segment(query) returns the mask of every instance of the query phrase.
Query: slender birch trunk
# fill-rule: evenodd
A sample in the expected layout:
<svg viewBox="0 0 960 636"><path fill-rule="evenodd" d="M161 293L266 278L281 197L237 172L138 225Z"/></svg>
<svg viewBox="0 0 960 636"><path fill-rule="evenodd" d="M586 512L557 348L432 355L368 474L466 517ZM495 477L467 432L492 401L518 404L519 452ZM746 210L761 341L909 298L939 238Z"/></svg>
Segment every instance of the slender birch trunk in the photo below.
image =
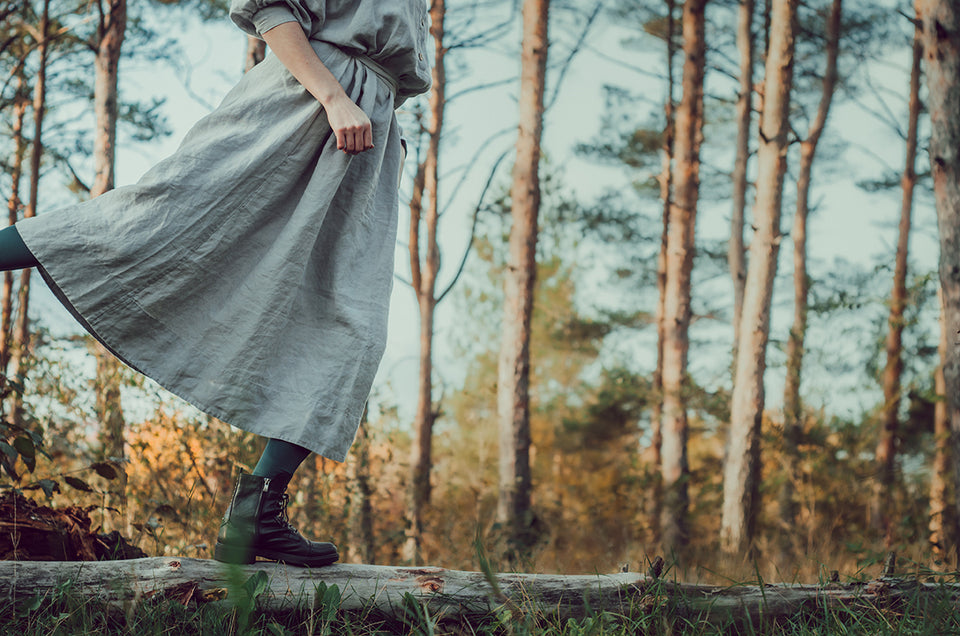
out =
<svg viewBox="0 0 960 636"><path fill-rule="evenodd" d="M683 93L676 114L675 139L674 195L670 206L666 256L663 356L663 395L661 473L664 497L661 519L661 537L665 549L679 549L686 544L688 537L686 522L688 503L687 485L689 474L687 455L688 422L686 408L687 379L688 331L691 316L690 285L695 247L695 230L699 188L700 148L703 120L703 84L705 64L705 0L689 0L684 3L682 20L684 60L682 85Z"/></svg>
<svg viewBox="0 0 960 636"><path fill-rule="evenodd" d="M734 290L732 359L734 369L739 346L739 327L741 319L746 271L745 251L743 235L748 184L747 173L750 150L750 137L752 124L753 94L753 72L755 53L755 39L752 26L755 9L755 0L741 0L738 11L737 44L740 57L740 85L736 107L737 134L735 163L732 175L733 189L732 195L733 203L731 219L731 231L727 259Z"/></svg>
<svg viewBox="0 0 960 636"><path fill-rule="evenodd" d="M652 544L660 544L660 519L662 512L662 453L662 434L661 427L663 400L663 387L662 376L664 350L665 310L667 246L670 207L672 199L672 183L674 120L674 75L673 62L674 54L675 0L666 0L667 12L666 42L667 48L667 96L664 106L665 122L662 149L662 168L659 180L661 200L663 204L661 239L657 262L657 283L658 299L655 312L655 321L657 332L657 358L652 389L654 400L651 409L653 484L647 513L652 531Z"/></svg>
<svg viewBox="0 0 960 636"><path fill-rule="evenodd" d="M797 0L773 0L771 6L770 43L766 61L764 84L764 106L760 124L757 189L753 218L756 229L750 247L737 365L732 398L730 436L724 464L724 489L721 526L721 545L727 553L746 552L752 540L759 485L760 461L760 433L764 402L764 377L772 292L781 237L780 228L782 193L789 142L789 111L792 82Z"/></svg>
<svg viewBox="0 0 960 636"><path fill-rule="evenodd" d="M871 508L871 525L882 531L887 547L891 546L895 538L890 506L892 489L896 479L896 455L901 397L901 378L903 369L902 348L902 335L904 327L904 311L907 299L906 281L907 277L909 239L913 204L913 193L916 180L915 168L918 142L918 125L920 109L919 93L921 73L922 47L918 23L914 36L912 66L909 84L908 130L907 134L905 167L901 180L902 197L894 271L888 318L888 331L885 344L886 360L882 380L884 398L882 414L882 426L876 452L877 474Z"/></svg>
<svg viewBox="0 0 960 636"><path fill-rule="evenodd" d="M530 466L529 389L531 322L536 271L536 249L540 200L539 166L544 104L544 95L548 40L549 0L524 0L518 135L511 193L512 217L508 261L504 279L504 311L501 347L498 363L499 480L497 518L505 527L515 548L523 551L530 542L529 531L532 521L531 500L532 482Z"/></svg>
<svg viewBox="0 0 960 636"><path fill-rule="evenodd" d="M30 200L24 211L24 218L33 218L37 212L40 168L43 151L42 137L44 116L46 104L46 74L50 42L49 33L49 10L50 0L44 0L39 25L34 35L37 40L38 65L35 78L32 109L34 117L34 127L30 161L30 180L29 184ZM9 376L15 378L22 384L25 374L25 363L31 347L31 340L29 316L29 300L32 269L23 269L20 275L18 294L18 311L14 326L14 333L9 364ZM22 426L22 399L19 394L14 394L11 405L10 418L13 423Z"/></svg>
<svg viewBox="0 0 960 636"><path fill-rule="evenodd" d="M437 302L436 282L440 264L437 230L439 216L438 163L445 108L445 49L444 40L445 0L433 0L430 8L431 22L431 34L434 40L435 58L429 103L430 117L427 151L417 194L411 202L410 253L413 287L417 298L420 317L420 347L417 409L414 424L414 438L411 461L411 480L407 498L408 504L407 537L404 548L404 559L412 563L419 560L424 508L429 504L431 492L430 475L432 468L432 434L436 413L432 396L433 386L432 379L434 319ZM422 195L425 190L427 197L425 227L421 228ZM426 242L421 261L420 233L423 228Z"/></svg>
<svg viewBox="0 0 960 636"><path fill-rule="evenodd" d="M927 109L930 115L931 135L928 154L931 162L941 250L940 254L939 271L948 344L943 362L947 416L950 422L953 477L953 484L960 484L960 119L957 115L960 111L960 0L916 0L917 17L921 22L928 92ZM949 543L960 548L960 542L955 535ZM954 488L955 506L960 495L960 488Z"/></svg>
<svg viewBox="0 0 960 636"><path fill-rule="evenodd" d="M800 391L808 310L809 283L806 242L812 169L819 140L827 122L838 77L837 66L843 0L833 0L826 26L826 60L819 106L806 136L800 145L800 161L797 180L797 201L792 232L793 246L794 317L787 345L787 362L784 395L783 455L787 474L779 494L779 513L782 529L794 528L796 514L795 487L800 478L798 447L803 421Z"/></svg>

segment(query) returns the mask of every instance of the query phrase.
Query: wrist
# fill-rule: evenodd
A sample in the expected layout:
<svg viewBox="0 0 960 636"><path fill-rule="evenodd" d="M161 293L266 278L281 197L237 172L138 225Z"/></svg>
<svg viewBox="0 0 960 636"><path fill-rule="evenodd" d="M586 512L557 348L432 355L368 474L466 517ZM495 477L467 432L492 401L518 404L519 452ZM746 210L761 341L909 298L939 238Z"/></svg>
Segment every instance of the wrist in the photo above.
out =
<svg viewBox="0 0 960 636"><path fill-rule="evenodd" d="M320 86L315 90L311 92L320 104L327 108L331 107L346 97L346 93L338 82L334 85L328 86Z"/></svg>

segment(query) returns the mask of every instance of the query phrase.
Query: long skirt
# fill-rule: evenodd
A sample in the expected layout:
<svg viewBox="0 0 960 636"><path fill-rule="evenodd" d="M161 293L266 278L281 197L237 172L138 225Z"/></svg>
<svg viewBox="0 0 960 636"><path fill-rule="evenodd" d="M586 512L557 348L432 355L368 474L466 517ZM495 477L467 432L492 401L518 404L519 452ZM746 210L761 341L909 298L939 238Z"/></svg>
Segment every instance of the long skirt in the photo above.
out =
<svg viewBox="0 0 960 636"><path fill-rule="evenodd" d="M248 73L217 109L194 126L176 152L147 172L137 184L114 190L89 201L22 221L17 227L51 289L88 331L127 364L211 416L248 431L298 444L333 460L342 461L350 447L385 346L389 297L392 286L401 150L392 86L368 65L330 45L312 41L322 60L372 122L375 148L351 157L338 149L322 107L272 55Z"/></svg>

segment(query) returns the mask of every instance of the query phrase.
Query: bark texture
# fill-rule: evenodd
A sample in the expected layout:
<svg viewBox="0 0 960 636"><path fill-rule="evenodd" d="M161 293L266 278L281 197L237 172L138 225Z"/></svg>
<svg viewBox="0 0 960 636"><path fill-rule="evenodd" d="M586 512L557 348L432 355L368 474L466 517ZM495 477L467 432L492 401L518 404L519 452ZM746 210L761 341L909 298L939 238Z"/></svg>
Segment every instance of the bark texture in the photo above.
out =
<svg viewBox="0 0 960 636"><path fill-rule="evenodd" d="M543 120L545 77L548 46L549 0L524 0L518 135L511 193L511 227L507 268L504 277L504 310L501 346L498 363L497 407L499 428L499 484L497 515L516 547L522 548L530 542L529 531L532 522L531 491L529 406L530 344L536 268L536 250L540 201L539 162Z"/></svg>
<svg viewBox="0 0 960 636"><path fill-rule="evenodd" d="M943 297L944 317L948 340L943 365L947 414L951 432L951 459L954 485L960 483L960 378L960 119L957 115L960 111L960 0L917 0L915 5L921 25L928 92L927 109L930 115L931 131L929 149L940 240L939 274ZM960 489L955 489L954 497L960 496ZM952 545L960 545L955 536Z"/></svg>
<svg viewBox="0 0 960 636"><path fill-rule="evenodd" d="M508 608L517 618L526 613L577 618L607 612L618 614L659 611L694 622L722 625L729 629L731 618L755 627L764 621L782 617L793 619L804 613L842 608L859 612L897 607L902 603L956 603L960 598L960 583L929 583L886 577L871 581L827 585L769 584L762 586L715 586L678 583L635 573L580 575L522 574L484 574L431 567L415 568L340 564L315 570L264 562L232 568L215 561L175 557L153 557L120 561L64 562L0 561L0 596L16 600L48 595L61 588L64 581L72 580L72 592L84 598L119 604L161 597L184 603L233 602L230 580L245 580L262 571L268 582L256 605L263 609L315 609L317 585L339 586L339 610L365 610L401 617L408 611L404 598L409 594L437 620L480 617ZM248 594L239 589L240 601Z"/></svg>
<svg viewBox="0 0 960 636"><path fill-rule="evenodd" d="M435 56L429 100L430 118L426 156L422 168L422 180L418 185L420 189L411 203L410 254L413 288L417 298L420 320L420 333L418 395L414 424L414 442L412 447L410 487L407 496L408 531L403 556L408 562L415 563L420 559L420 546L423 529L423 513L430 500L431 488L430 484L432 435L436 414L433 398L432 366L433 362L434 319L437 302L436 284L440 263L437 229L439 217L438 173L440 141L442 132L446 99L444 27L445 13L445 0L433 0L430 7L431 25L430 31L434 42ZM421 215L424 192L426 196L426 216ZM421 234L426 244L421 248Z"/></svg>
<svg viewBox="0 0 960 636"><path fill-rule="evenodd" d="M779 494L779 514L783 529L788 531L794 529L796 513L795 490L800 477L798 448L803 422L800 389L808 311L809 279L807 268L807 250L806 243L812 171L819 141L827 122L838 77L837 68L842 10L842 0L833 0L826 24L826 59L820 100L816 114L810 124L806 138L800 143L800 161L797 180L797 200L792 232L793 250L794 316L787 345L787 362L784 395L783 453L787 475ZM782 536L789 537L786 531Z"/></svg>
<svg viewBox="0 0 960 636"><path fill-rule="evenodd" d="M797 0L773 0L771 7L770 43L766 61L764 84L764 105L760 124L757 189L753 218L756 229L751 243L740 333L740 343L732 398L730 435L724 464L721 545L729 553L745 552L751 543L760 472L760 433L764 402L764 380L772 291L781 239L780 226L783 180L785 176L789 141L789 111L792 82Z"/></svg>
<svg viewBox="0 0 960 636"><path fill-rule="evenodd" d="M739 327L741 320L746 270L745 250L743 237L748 183L747 172L750 153L750 139L753 116L753 73L755 53L755 38L752 27L755 8L755 0L741 0L738 10L737 43L740 59L740 85L736 107L737 136L736 141L736 155L732 178L733 185L732 196L731 232L727 258L734 291L734 300L732 324L733 330L733 358L734 369L739 345Z"/></svg>
<svg viewBox="0 0 960 636"><path fill-rule="evenodd" d="M661 543L669 550L681 548L687 541L686 515L689 502L687 488L689 473L687 454L688 423L686 410L687 362L689 343L688 330L691 314L690 284L695 248L694 240L699 189L700 149L703 119L703 83L705 63L705 0L689 0L684 3L682 21L684 61L682 85L683 94L677 109L675 122L673 195L670 206L666 253L666 268L664 301L662 382L663 386L663 408L661 422L661 479L663 491L663 508L661 516Z"/></svg>
<svg viewBox="0 0 960 636"><path fill-rule="evenodd" d="M901 378L903 370L902 347L902 335L904 328L904 311L907 300L907 272L909 240L913 205L913 193L916 180L916 163L920 102L919 93L921 70L922 49L919 26L915 30L909 90L908 125L905 167L901 179L902 197L893 281L889 304L888 329L885 344L886 359L882 379L883 395L882 426L876 452L877 474L871 506L871 522L874 527L882 531L887 547L891 546L895 540L890 508L891 494L896 478L896 456L901 398Z"/></svg>

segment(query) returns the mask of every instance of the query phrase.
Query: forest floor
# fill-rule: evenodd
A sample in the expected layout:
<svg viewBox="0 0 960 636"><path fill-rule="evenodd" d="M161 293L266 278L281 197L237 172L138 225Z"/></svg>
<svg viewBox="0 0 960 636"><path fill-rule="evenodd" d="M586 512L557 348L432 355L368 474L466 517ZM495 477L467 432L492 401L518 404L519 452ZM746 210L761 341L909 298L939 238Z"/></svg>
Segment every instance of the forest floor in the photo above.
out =
<svg viewBox="0 0 960 636"><path fill-rule="evenodd" d="M651 612L640 611L635 615L599 614L578 619L569 619L540 615L517 615L507 611L478 620L439 621L425 613L419 605L411 603L405 615L386 617L358 612L342 612L324 605L311 612L261 612L248 603L232 607L216 604L186 606L169 599L143 602L125 609L80 599L64 589L47 598L18 603L0 602L0 633L20 636L109 634L166 635L291 635L354 636L403 634L408 635L554 635L559 636L592 635L626 636L639 634L671 636L736 634L791 635L866 634L874 635L899 634L932 635L960 634L960 620L953 604L923 599L894 608L860 607L856 609L816 609L773 622L762 623L742 622L710 623L674 615L666 608Z"/></svg>

